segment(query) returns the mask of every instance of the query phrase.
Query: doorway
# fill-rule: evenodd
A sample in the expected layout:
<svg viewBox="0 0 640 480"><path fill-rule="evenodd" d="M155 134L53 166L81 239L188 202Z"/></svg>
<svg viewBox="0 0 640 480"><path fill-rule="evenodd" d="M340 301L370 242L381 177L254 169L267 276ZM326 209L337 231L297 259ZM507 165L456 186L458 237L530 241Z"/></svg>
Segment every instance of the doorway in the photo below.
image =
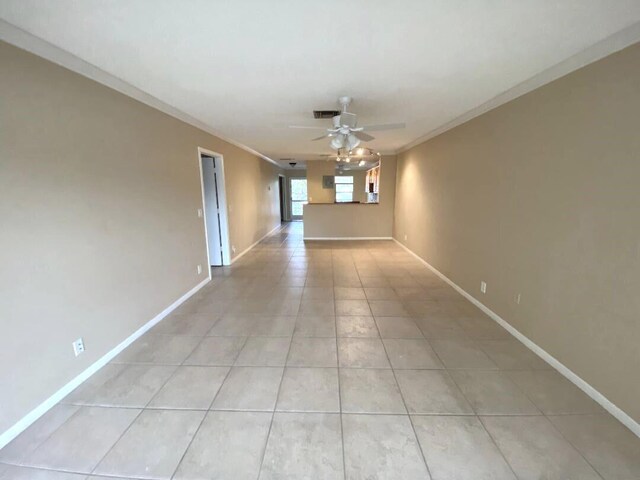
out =
<svg viewBox="0 0 640 480"><path fill-rule="evenodd" d="M291 218L293 220L299 220L303 218L303 205L307 203L307 178L290 178Z"/></svg>
<svg viewBox="0 0 640 480"><path fill-rule="evenodd" d="M205 238L210 267L227 265L231 264L228 231L228 225L224 179L223 159L222 155L199 148L199 162L201 177L203 209L202 213L205 229Z"/></svg>
<svg viewBox="0 0 640 480"><path fill-rule="evenodd" d="M285 187L285 178L283 175L279 175L279 180L278 184L279 188L280 215L280 221L282 222L286 221L287 215L286 216Z"/></svg>

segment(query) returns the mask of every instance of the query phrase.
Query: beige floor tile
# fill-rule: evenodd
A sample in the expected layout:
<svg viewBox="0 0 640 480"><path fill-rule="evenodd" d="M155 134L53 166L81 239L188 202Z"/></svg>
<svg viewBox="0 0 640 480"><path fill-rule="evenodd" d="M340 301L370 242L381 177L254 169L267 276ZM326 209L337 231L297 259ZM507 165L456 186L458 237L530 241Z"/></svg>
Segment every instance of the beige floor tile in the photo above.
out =
<svg viewBox="0 0 640 480"><path fill-rule="evenodd" d="M591 413L600 413L604 412L603 408L556 371L508 371L509 376L543 413L548 414Z"/></svg>
<svg viewBox="0 0 640 480"><path fill-rule="evenodd" d="M416 301L425 300L428 296L428 292L426 288L420 286L416 287L396 287L395 290L398 299L404 301Z"/></svg>
<svg viewBox="0 0 640 480"><path fill-rule="evenodd" d="M294 337L336 337L336 322L334 316L299 316L297 320L294 332Z"/></svg>
<svg viewBox="0 0 640 480"><path fill-rule="evenodd" d="M178 368L169 380L148 404L148 408L185 409L208 410L214 398L230 369L229 367L184 366Z"/></svg>
<svg viewBox="0 0 640 480"><path fill-rule="evenodd" d="M416 323L421 330L425 338L430 340L441 339L467 339L469 338L465 332L454 320L441 316L434 316L432 317L423 317L414 319Z"/></svg>
<svg viewBox="0 0 640 480"><path fill-rule="evenodd" d="M177 367L173 366L149 365L127 365L120 373L108 381L101 387L97 389L95 394L85 403L89 405L144 408L167 381L175 371Z"/></svg>
<svg viewBox="0 0 640 480"><path fill-rule="evenodd" d="M391 370L385 369L340 369L340 390L342 405L342 411L346 413L406 413L406 409L398 386Z"/></svg>
<svg viewBox="0 0 640 480"><path fill-rule="evenodd" d="M250 412L209 412L187 451L174 476L175 480L230 479L239 480L255 480L258 476L272 417L272 413Z"/></svg>
<svg viewBox="0 0 640 480"><path fill-rule="evenodd" d="M539 416L495 416L491 417L482 417L483 424L495 441L520 480L596 480L600 478L594 470L574 448L568 443L545 417Z"/></svg>
<svg viewBox="0 0 640 480"><path fill-rule="evenodd" d="M449 338L451 339L436 339L430 340L430 343L437 354L444 364L446 368L455 369L497 369L498 367L480 347L476 342L469 340Z"/></svg>
<svg viewBox="0 0 640 480"><path fill-rule="evenodd" d="M368 287L391 287L388 281L385 277L381 276L362 276L361 274L360 279L363 287L367 288Z"/></svg>
<svg viewBox="0 0 640 480"><path fill-rule="evenodd" d="M403 338L407 339L414 338L424 338L421 331L411 317L381 317L379 316L374 318L382 338Z"/></svg>
<svg viewBox="0 0 640 480"><path fill-rule="evenodd" d="M193 314L173 314L164 319L153 328L150 333L157 334L182 335L199 336L203 336L207 334L218 320L218 316L213 315Z"/></svg>
<svg viewBox="0 0 640 480"><path fill-rule="evenodd" d="M344 478L344 474L341 435L340 414L314 413L275 413L260 474L260 479L267 480L274 480L299 478L336 480Z"/></svg>
<svg viewBox="0 0 640 480"><path fill-rule="evenodd" d="M294 337L292 341L287 362L287 366L307 367L337 367L337 355L336 342L335 338L316 338Z"/></svg>
<svg viewBox="0 0 640 480"><path fill-rule="evenodd" d="M365 300L335 300L335 310L337 316L371 316L371 311L369 307L369 303Z"/></svg>
<svg viewBox="0 0 640 480"><path fill-rule="evenodd" d="M233 365L246 341L246 337L205 337L202 341L189 357L184 361L184 365L218 366L229 366Z"/></svg>
<svg viewBox="0 0 640 480"><path fill-rule="evenodd" d="M411 419L416 431L417 436L433 479L444 480L516 480L515 475L477 417L471 416L413 416Z"/></svg>
<svg viewBox="0 0 640 480"><path fill-rule="evenodd" d="M447 372L442 370L397 370L395 374L407 408L410 414L474 414L473 410L460 390Z"/></svg>
<svg viewBox="0 0 640 480"><path fill-rule="evenodd" d="M561 433L586 459L606 480L623 480L640 478L640 439L608 413L591 415L570 415L552 416L548 418Z"/></svg>
<svg viewBox="0 0 640 480"><path fill-rule="evenodd" d="M252 337L247 339L235 362L235 366L283 366L285 365L291 339L288 337Z"/></svg>
<svg viewBox="0 0 640 480"><path fill-rule="evenodd" d="M132 409L93 407L83 407L58 429L31 454L26 459L24 463L29 466L63 470L77 472L90 473L140 413L140 410Z"/></svg>
<svg viewBox="0 0 640 480"><path fill-rule="evenodd" d="M285 369L276 407L276 411L307 412L340 412L340 406L338 372L337 368L309 368L297 367Z"/></svg>
<svg viewBox="0 0 640 480"><path fill-rule="evenodd" d="M335 316L335 308L334 301L322 300L303 300L300 305L299 315L304 316Z"/></svg>
<svg viewBox="0 0 640 480"><path fill-rule="evenodd" d="M337 330L338 337L363 337L367 338L372 337L379 337L379 332L373 317L369 316L336 316Z"/></svg>
<svg viewBox="0 0 640 480"><path fill-rule="evenodd" d="M120 354L114 359L114 363L144 363L174 365L179 365L189 356L201 340L200 337L193 336L171 335L155 335L147 333Z"/></svg>
<svg viewBox="0 0 640 480"><path fill-rule="evenodd" d="M512 339L511 335L503 328L494 321L485 316L478 318L467 318L469 317L458 318L457 321L469 337L478 340L505 339Z"/></svg>
<svg viewBox="0 0 640 480"><path fill-rule="evenodd" d="M477 342L478 346L488 355L499 368L510 370L550 370L551 366L518 341L514 339L508 339L506 340L485 340Z"/></svg>
<svg viewBox="0 0 640 480"><path fill-rule="evenodd" d="M370 300L369 303L373 316L377 317L382 316L411 316L411 313L405 307L403 303L397 300Z"/></svg>
<svg viewBox="0 0 640 480"><path fill-rule="evenodd" d="M302 296L303 299L326 300L333 300L334 296L334 289L331 287L312 287L308 286L310 287L305 287Z"/></svg>
<svg viewBox="0 0 640 480"><path fill-rule="evenodd" d="M214 336L228 336L237 337L248 336L252 334L256 320L256 316L252 315L242 315L230 314L222 317L212 328L207 335Z"/></svg>
<svg viewBox="0 0 640 480"><path fill-rule="evenodd" d="M437 302L433 300L413 300L409 301L402 301L405 308L412 316L423 317L427 317L431 316L440 312L440 308Z"/></svg>
<svg viewBox="0 0 640 480"><path fill-rule="evenodd" d="M367 300L400 300L395 290L391 287L365 287L364 289Z"/></svg>
<svg viewBox="0 0 640 480"><path fill-rule="evenodd" d="M62 403L75 404L85 404L94 396L96 391L108 381L116 376L123 370L127 368L128 364L123 364L109 363L101 368L62 400Z"/></svg>
<svg viewBox="0 0 640 480"><path fill-rule="evenodd" d="M343 414L344 451L346 476L346 480L361 480L365 479L388 480L398 479L407 480L424 480L430 478L416 438L408 416L402 415L351 415Z"/></svg>
<svg viewBox="0 0 640 480"><path fill-rule="evenodd" d="M363 368L391 368L384 347L381 340L377 338L338 338L338 354L340 367Z"/></svg>
<svg viewBox="0 0 640 480"><path fill-rule="evenodd" d="M262 316L257 317L253 326L253 328L249 334L251 336L291 336L293 333L297 319L295 313L292 315Z"/></svg>
<svg viewBox="0 0 640 480"><path fill-rule="evenodd" d="M72 416L76 413L79 408L78 406L58 404L46 413L30 426L10 443L0 450L0 462L19 464L43 442Z"/></svg>
<svg viewBox="0 0 640 480"><path fill-rule="evenodd" d="M169 410L145 410L139 416L96 468L94 473L105 475L117 475L127 477L162 479L167 479L171 478L204 417L206 412Z"/></svg>
<svg viewBox="0 0 640 480"><path fill-rule="evenodd" d="M87 478L85 474L79 474L25 467L13 466L7 466L5 471L0 464L0 480L84 480Z"/></svg>
<svg viewBox="0 0 640 480"><path fill-rule="evenodd" d="M364 289L359 287L334 287L334 296L336 300L366 300Z"/></svg>
<svg viewBox="0 0 640 480"><path fill-rule="evenodd" d="M504 372L498 371L470 370L455 370L449 372L477 414L488 415L540 415L539 411L527 397L508 377Z"/></svg>
<svg viewBox="0 0 640 480"><path fill-rule="evenodd" d="M274 367L233 367L219 391L212 406L213 410L242 410L273 411L275 406L277 396L284 368Z"/></svg>
<svg viewBox="0 0 640 480"><path fill-rule="evenodd" d="M384 346L390 361L393 368L398 369L434 369L443 368L442 364L429 344L426 340L414 339L383 339Z"/></svg>

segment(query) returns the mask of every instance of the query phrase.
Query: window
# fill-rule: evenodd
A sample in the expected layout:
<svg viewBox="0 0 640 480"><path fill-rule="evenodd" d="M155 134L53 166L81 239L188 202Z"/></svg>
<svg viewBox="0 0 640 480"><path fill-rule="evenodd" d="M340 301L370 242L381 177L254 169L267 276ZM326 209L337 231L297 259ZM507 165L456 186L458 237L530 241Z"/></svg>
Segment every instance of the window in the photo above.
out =
<svg viewBox="0 0 640 480"><path fill-rule="evenodd" d="M307 203L307 178L290 178L291 194L291 214L292 218L300 218L303 214L303 205Z"/></svg>
<svg viewBox="0 0 640 480"><path fill-rule="evenodd" d="M354 182L354 176L335 176L335 182L336 202L353 202Z"/></svg>

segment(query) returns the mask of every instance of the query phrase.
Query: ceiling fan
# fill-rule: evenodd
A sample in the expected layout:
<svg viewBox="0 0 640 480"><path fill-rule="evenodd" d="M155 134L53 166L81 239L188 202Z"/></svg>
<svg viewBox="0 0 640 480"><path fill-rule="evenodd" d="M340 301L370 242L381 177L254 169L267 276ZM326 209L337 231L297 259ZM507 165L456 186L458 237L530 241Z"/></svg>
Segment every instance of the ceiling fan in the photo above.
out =
<svg viewBox="0 0 640 480"><path fill-rule="evenodd" d="M347 107L351 104L352 98L348 96L341 96L338 101L342 108L342 112L332 118L333 127L326 129L327 133L311 140L316 141L326 138L331 138L330 144L332 148L337 150L343 148L350 150L356 148L363 141L370 141L376 138L363 131L380 131L385 130L400 129L405 127L404 123L378 125L373 125L357 126L357 115L347 111ZM325 129L324 127L308 126L291 126L288 128L307 129Z"/></svg>

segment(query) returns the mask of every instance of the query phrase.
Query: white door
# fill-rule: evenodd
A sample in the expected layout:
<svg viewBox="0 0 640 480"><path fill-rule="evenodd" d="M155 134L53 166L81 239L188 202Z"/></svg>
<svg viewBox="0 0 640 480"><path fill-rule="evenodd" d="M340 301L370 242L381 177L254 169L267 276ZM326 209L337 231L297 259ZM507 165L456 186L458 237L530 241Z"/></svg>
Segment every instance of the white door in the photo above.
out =
<svg viewBox="0 0 640 480"><path fill-rule="evenodd" d="M202 163L205 209L205 215L209 253L211 266L222 266L222 245L220 219L220 202L217 185L220 174L216 159L208 156L202 156Z"/></svg>

